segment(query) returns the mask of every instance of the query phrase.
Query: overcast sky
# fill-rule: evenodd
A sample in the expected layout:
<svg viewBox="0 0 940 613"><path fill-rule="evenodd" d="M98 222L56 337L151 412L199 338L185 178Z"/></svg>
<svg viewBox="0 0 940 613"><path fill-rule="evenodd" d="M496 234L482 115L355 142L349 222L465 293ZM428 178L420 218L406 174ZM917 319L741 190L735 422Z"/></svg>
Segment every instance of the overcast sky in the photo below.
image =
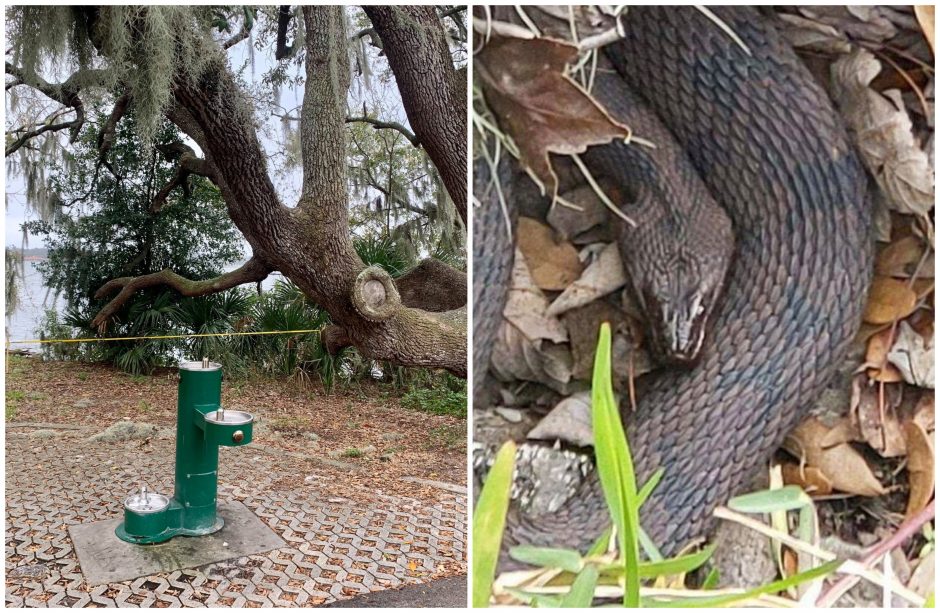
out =
<svg viewBox="0 0 940 613"><path fill-rule="evenodd" d="M371 110L378 103L383 109L381 119L408 125L407 117L401 104L400 97L393 83L384 86L377 78L372 79L368 90L364 87L363 79L353 79L348 98L350 109L361 109L363 100L367 101ZM5 220L5 244L19 246L22 240L21 224L28 219L36 218L35 214L30 212L26 204L24 180L17 176L7 176L6 188L7 204ZM230 64L234 70L241 70L245 79L254 85L259 85L264 74L275 64L273 44L263 51L254 50L254 65L252 70L248 40L240 43L229 51ZM300 191L300 170L296 169L285 176L272 176L283 202L289 206L294 206ZM259 135L267 154L273 155L282 148L280 141L282 132L280 119L270 116ZM303 96L303 84L294 88L283 87L281 94L281 105L296 115ZM374 74L386 69L387 63L384 57L378 57L375 49L366 44ZM29 236L29 247L44 247L37 236ZM355 14L361 14L359 8L350 8L351 21L355 24ZM303 70L303 66L297 67L292 64L290 70L291 75ZM59 133L64 142L66 135ZM278 157L272 159L277 164Z"/></svg>

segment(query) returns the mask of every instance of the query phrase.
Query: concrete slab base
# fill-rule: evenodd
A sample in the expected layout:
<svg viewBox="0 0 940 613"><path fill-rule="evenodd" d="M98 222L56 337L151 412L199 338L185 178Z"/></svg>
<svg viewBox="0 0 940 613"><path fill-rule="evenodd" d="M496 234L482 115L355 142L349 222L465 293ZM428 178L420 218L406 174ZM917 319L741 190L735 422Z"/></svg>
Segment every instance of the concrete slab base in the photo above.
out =
<svg viewBox="0 0 940 613"><path fill-rule="evenodd" d="M69 531L85 581L89 585L121 582L148 575L201 566L211 563L265 552L285 546L285 542L244 505L234 502L219 502L219 513L225 521L224 527L214 534L197 537L176 537L164 543L149 545L132 544L119 540L113 531L122 522L120 518L69 526Z"/></svg>

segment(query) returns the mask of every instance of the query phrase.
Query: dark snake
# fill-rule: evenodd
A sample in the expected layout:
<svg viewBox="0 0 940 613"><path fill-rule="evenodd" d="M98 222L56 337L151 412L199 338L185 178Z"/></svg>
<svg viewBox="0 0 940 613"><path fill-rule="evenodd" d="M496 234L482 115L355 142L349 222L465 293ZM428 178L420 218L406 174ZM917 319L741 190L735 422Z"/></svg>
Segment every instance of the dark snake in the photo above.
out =
<svg viewBox="0 0 940 613"><path fill-rule="evenodd" d="M625 38L604 50L628 86L640 93L682 147L707 188L732 220L735 246L726 285L699 361L691 369L674 369L659 373L639 400L637 411L622 413L640 484L661 466L664 477L641 510L641 524L666 556L711 530L713 509L748 487L789 431L804 417L830 379L858 329L871 275L871 213L865 198L865 175L830 100L774 26L754 9L741 7L711 9L741 39L751 54L697 10L690 7L632 7L623 19ZM475 190L480 204L474 218L474 394L478 397L505 302L514 255L487 165L476 162ZM555 513L532 516L511 509L504 537L504 548L519 544L586 549L609 524L609 514L595 473L590 474L569 501Z"/></svg>

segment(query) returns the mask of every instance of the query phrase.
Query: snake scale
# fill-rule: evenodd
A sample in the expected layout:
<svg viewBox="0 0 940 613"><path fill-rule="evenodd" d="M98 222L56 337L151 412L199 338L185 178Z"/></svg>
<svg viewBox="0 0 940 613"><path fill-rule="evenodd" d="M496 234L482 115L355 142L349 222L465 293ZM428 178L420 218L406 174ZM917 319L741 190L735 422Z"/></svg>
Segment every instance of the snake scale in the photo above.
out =
<svg viewBox="0 0 940 613"><path fill-rule="evenodd" d="M751 7L718 7L711 10L741 39L751 54L694 7L631 7L623 20L625 38L603 49L623 79L646 100L685 151L704 184L732 220L734 250L723 295L698 362L691 368L665 370L650 384L634 412L622 412L640 484L661 466L665 475L640 512L642 526L667 556L710 530L712 509L748 486L789 431L802 419L827 383L857 331L871 275L871 213L865 199L865 175L830 100L772 24ZM475 166L478 201L474 226L474 294L475 396L483 379L506 297L513 254L494 189L486 189L487 167ZM519 544L586 549L610 522L595 472L583 480L576 495L555 513L533 516L511 509L504 538L504 549Z"/></svg>

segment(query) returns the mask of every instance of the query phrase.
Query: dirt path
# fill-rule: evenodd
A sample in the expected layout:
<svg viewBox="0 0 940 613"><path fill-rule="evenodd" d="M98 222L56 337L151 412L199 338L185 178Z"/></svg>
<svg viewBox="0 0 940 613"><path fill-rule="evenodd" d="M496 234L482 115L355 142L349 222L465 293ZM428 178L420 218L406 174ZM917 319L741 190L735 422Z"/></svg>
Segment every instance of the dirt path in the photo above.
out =
<svg viewBox="0 0 940 613"><path fill-rule="evenodd" d="M287 453L317 477L323 494L366 500L376 492L431 501L437 499L444 490L424 483L432 480L462 487L466 485L466 420L454 417L429 414L402 408L397 393L389 386L366 384L327 393L319 386L303 391L282 380L259 379L246 381L223 381L222 397L225 408L248 410L257 418L253 445L275 456ZM110 366L67 362L46 362L12 355L7 367L6 424L43 423L82 426L91 436L118 422L148 423L160 428L145 444L173 446L177 387L175 371L167 369L152 376L131 376ZM297 474L297 480L302 481L305 474Z"/></svg>

